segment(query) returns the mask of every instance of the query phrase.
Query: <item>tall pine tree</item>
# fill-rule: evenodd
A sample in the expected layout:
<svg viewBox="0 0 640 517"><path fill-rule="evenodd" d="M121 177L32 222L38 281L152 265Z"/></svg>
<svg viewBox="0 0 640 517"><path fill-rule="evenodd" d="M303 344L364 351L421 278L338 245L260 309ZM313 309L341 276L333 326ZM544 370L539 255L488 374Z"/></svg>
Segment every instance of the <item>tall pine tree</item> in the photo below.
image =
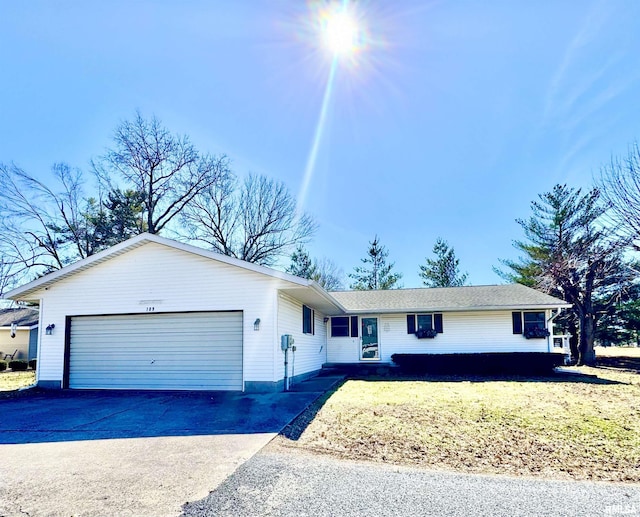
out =
<svg viewBox="0 0 640 517"><path fill-rule="evenodd" d="M424 285L428 287L455 287L465 285L468 275L467 273L461 273L459 267L459 261L456 257L454 249L442 238L438 238L433 248L433 254L437 257L433 259L426 258L426 265L420 265L419 275L422 277Z"/></svg>
<svg viewBox="0 0 640 517"><path fill-rule="evenodd" d="M395 263L387 263L388 251L380 242L376 235L370 243L366 258L360 259L364 265L354 268L354 273L347 275L354 280L350 287L355 290L383 290L403 287L398 283L402 276L402 273L391 273Z"/></svg>
<svg viewBox="0 0 640 517"><path fill-rule="evenodd" d="M632 270L622 257L624 243L614 237L615 233L603 226L602 219L605 209L600 201L600 193L596 188L585 194L566 185L556 185L552 191L539 195L539 200L531 203L532 215L526 220L516 220L524 230L525 240L515 241L514 245L523 255L518 261L505 260L501 262L512 271L502 273L503 278L535 287L550 294L560 297L573 305L571 310L577 324L578 336L575 353L579 364L590 364L596 357L593 348L598 320L623 297L634 275Z"/></svg>

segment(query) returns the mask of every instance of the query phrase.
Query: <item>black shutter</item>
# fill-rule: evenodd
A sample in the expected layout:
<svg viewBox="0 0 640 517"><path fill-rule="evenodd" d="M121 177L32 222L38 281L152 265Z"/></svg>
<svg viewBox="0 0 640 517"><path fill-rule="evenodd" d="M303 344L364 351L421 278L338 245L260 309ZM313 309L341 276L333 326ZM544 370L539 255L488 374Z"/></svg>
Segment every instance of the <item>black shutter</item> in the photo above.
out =
<svg viewBox="0 0 640 517"><path fill-rule="evenodd" d="M408 314L407 317L407 334L415 334L416 330L416 319L415 314Z"/></svg>
<svg viewBox="0 0 640 517"><path fill-rule="evenodd" d="M352 316L350 317L351 331L351 337L358 337L359 333L358 332L358 317L356 316Z"/></svg>
<svg viewBox="0 0 640 517"><path fill-rule="evenodd" d="M523 331L522 326L522 313L518 311L519 312L512 312L512 314L513 334L522 334Z"/></svg>
<svg viewBox="0 0 640 517"><path fill-rule="evenodd" d="M434 330L438 333L443 333L443 315L440 313L435 313L434 315L433 313L433 318Z"/></svg>

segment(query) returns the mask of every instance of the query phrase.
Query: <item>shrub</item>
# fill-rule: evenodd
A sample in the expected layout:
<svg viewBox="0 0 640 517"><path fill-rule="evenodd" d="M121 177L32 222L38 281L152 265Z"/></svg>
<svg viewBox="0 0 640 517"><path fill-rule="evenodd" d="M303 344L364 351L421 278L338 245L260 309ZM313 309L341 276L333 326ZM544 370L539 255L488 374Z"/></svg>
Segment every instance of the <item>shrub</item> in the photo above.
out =
<svg viewBox="0 0 640 517"><path fill-rule="evenodd" d="M7 362L2 360L0 360L0 371L3 371L7 369Z"/></svg>
<svg viewBox="0 0 640 517"><path fill-rule="evenodd" d="M23 360L15 360L9 362L9 368L14 371L26 371L28 367L28 362Z"/></svg>
<svg viewBox="0 0 640 517"><path fill-rule="evenodd" d="M514 352L512 353L443 354L393 354L391 358L393 362L403 369L415 373L436 373L459 374L465 373L478 374L547 374L552 372L554 368L564 364L563 354Z"/></svg>
<svg viewBox="0 0 640 517"><path fill-rule="evenodd" d="M37 360L35 359L31 359L33 360L29 360L28 364L31 369L35 370L37 365Z"/></svg>

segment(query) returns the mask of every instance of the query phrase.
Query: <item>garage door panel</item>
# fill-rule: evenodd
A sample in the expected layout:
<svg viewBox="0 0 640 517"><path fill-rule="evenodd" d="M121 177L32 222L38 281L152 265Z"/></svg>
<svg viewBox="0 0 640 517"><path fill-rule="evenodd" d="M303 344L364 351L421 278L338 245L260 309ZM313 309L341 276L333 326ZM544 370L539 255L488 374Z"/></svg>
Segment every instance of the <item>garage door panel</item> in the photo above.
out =
<svg viewBox="0 0 640 517"><path fill-rule="evenodd" d="M213 313L184 313L100 316L86 316L71 318L69 374L69 388L148 389L187 389L242 390L242 312Z"/></svg>

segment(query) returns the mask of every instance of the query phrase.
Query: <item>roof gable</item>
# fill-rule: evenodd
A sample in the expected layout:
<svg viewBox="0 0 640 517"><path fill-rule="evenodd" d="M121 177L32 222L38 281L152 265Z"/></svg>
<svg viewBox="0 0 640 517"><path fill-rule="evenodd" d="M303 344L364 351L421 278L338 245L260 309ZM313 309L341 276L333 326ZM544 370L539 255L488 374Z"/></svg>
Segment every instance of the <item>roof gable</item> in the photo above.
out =
<svg viewBox="0 0 640 517"><path fill-rule="evenodd" d="M155 243L230 265L282 280L303 287L319 287L312 281L298 277L263 266L230 257L194 246L151 234L143 233L108 249L53 272L6 293L6 299L28 299L33 293L46 288L61 280L100 265L102 263L149 243Z"/></svg>

